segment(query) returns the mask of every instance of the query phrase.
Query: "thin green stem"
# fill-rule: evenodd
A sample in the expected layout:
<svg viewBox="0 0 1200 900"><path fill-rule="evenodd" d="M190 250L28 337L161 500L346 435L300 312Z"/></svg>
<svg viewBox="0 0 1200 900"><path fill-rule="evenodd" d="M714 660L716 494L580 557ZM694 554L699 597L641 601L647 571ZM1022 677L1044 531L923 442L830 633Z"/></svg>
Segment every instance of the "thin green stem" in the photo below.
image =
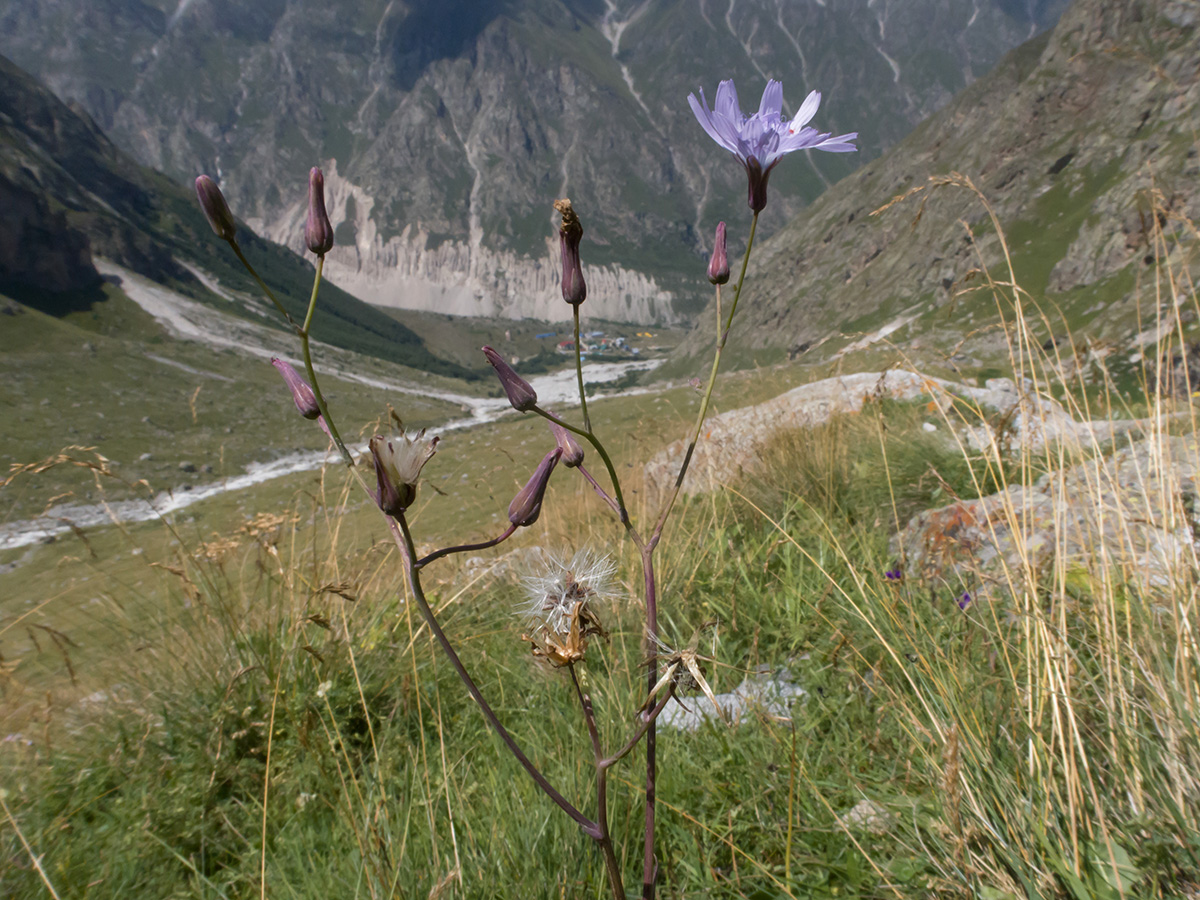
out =
<svg viewBox="0 0 1200 900"><path fill-rule="evenodd" d="M690 463L708 412L718 373L722 354L740 298L749 260L753 247L759 214L755 211L748 241L732 302L723 326L718 333L715 353L710 374L697 416L696 422L677 477L656 521L655 527L647 543L652 547L656 545L661 536L662 530L675 503Z"/></svg>
<svg viewBox="0 0 1200 900"><path fill-rule="evenodd" d="M228 242L243 265L252 276L268 299L274 304L277 309L291 326L299 332L300 328L249 262L243 253L235 238Z"/></svg>
<svg viewBox="0 0 1200 900"><path fill-rule="evenodd" d="M307 375L323 419L347 466L354 467L353 456L346 447L332 419L318 381L312 362L309 331L314 314L323 271L324 254L318 256L315 277L303 328L298 328Z"/></svg>
<svg viewBox="0 0 1200 900"><path fill-rule="evenodd" d="M580 326L579 303L573 303L574 340L576 363L576 369L585 434L591 435L591 428L589 415L587 407L585 390L582 371L582 362L580 338Z"/></svg>
<svg viewBox="0 0 1200 900"><path fill-rule="evenodd" d="M610 886L615 900L626 900L619 864L616 858L609 830L607 811L607 768L602 764L603 753L592 702L590 696L584 693L573 664L568 667L585 720L593 749L597 784L597 822L600 834L597 840L603 853Z"/></svg>

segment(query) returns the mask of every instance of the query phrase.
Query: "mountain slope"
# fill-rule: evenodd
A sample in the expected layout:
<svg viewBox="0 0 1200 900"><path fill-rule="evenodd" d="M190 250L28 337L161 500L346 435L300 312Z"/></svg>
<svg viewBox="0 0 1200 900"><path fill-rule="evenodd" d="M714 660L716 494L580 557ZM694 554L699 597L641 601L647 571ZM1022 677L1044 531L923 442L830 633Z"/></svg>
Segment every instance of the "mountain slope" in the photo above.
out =
<svg viewBox="0 0 1200 900"><path fill-rule="evenodd" d="M1194 3L1150 0L1118 4L1077 0L1053 32L1021 47L887 154L845 179L754 253L734 349L744 363L812 353L808 359L824 359L849 347L861 334L890 329L886 339L919 358L926 350L955 347L961 362L1004 350L994 331L975 334L996 312L989 294L972 292L981 258L998 278L1007 278L1000 246L981 201L966 187L931 187L928 178L958 172L969 177L993 205L1008 240L1018 281L1048 313L1052 324L1044 340L1073 331L1111 349L1137 344L1160 299L1169 303L1170 290L1155 278L1160 261L1183 277L1176 290L1195 299L1186 275L1200 276L1192 223L1200 219L1200 56L1196 52L1200 15ZM700 355L707 338L698 332L681 350L683 358ZM893 198L918 189L921 194L876 216L870 214Z"/></svg>
<svg viewBox="0 0 1200 900"><path fill-rule="evenodd" d="M74 112L12 63L0 56L0 196L5 229L0 244L0 288L43 310L59 313L97 301L100 278L89 258L95 252L151 279L236 314L260 318L264 305L254 284L223 242L214 237L189 189L138 164L114 146L89 119ZM318 333L328 343L421 369L460 376L470 373L429 353L416 335L400 323L330 284L322 290ZM293 316L302 317L311 288L313 265L243 229L238 240ZM225 291L239 294L238 303L217 297L193 273L196 268L216 277Z"/></svg>
<svg viewBox="0 0 1200 900"><path fill-rule="evenodd" d="M953 0L841 0L837 4L808 0L603 0L415 0L332 4L308 0L273 0L248 6L223 0L13 0L0 15L0 47L66 97L80 102L116 141L142 161L182 180L203 171L220 176L233 202L263 234L297 248L304 172L315 162L325 165L339 242L328 267L334 281L371 302L450 312L563 318L569 310L556 299L550 204L569 194L586 222L592 315L641 320L673 317L697 296L696 267L718 217L742 199L743 187L696 125L684 99L689 91L735 76L750 104L768 76L783 79L793 111L808 89L823 89L827 101L815 124L837 132L861 130L864 159L876 155L1017 43L1053 22L1066 0L981 0L968 6ZM859 163L859 158L818 155L778 175L780 209L793 212Z"/></svg>

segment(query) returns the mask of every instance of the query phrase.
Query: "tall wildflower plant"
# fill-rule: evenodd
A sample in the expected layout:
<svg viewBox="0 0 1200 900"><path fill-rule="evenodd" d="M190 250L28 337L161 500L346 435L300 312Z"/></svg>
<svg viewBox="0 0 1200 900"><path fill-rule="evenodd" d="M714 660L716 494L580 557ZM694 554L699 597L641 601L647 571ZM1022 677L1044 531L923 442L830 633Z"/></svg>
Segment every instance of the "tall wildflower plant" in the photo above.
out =
<svg viewBox="0 0 1200 900"><path fill-rule="evenodd" d="M281 360L274 360L300 413L326 431L352 475L380 509L399 554L405 579L422 617L490 726L544 794L594 840L602 856L612 897L621 900L627 896L610 829L607 792L610 770L645 744L645 783L642 897L654 897L658 871L655 844L657 750L655 720L677 692L696 687L713 699L695 651L697 638L683 651L672 651L659 634L660 597L654 557L702 431L744 283L760 214L766 206L768 175L784 156L797 149L853 152L856 134L833 136L806 126L819 109L820 94L810 93L793 119L784 119L782 85L769 80L756 113L742 113L732 81L723 81L717 89L715 108L709 109L702 90L688 99L700 125L721 146L733 153L747 173L751 217L746 247L727 308L721 302L731 280L725 222L719 223L707 274L715 289L717 319L713 362L679 471L656 513L642 522L633 521L618 473L604 442L592 427L584 388L580 334L581 308L588 294L581 258L583 224L568 198L558 200L563 300L572 307L580 414L575 422L541 406L535 390L490 347L482 348L515 411L542 417L548 422L547 453L508 507L508 526L492 540L445 547L420 557L406 514L416 497L421 470L437 450L438 438L426 439L423 433L372 437L368 443L370 475L343 441L322 393L313 367L310 340L325 256L333 247L333 232L325 211L323 173L311 170L305 244L317 259L313 289L303 323L290 318L239 248L235 219L216 184L207 175L196 179L197 197L216 235L226 241L294 331L305 363L303 375ZM588 733L595 776L594 809L563 795L521 748L485 698L434 613L421 583L424 568L445 557L498 545L539 519L548 483L560 464L585 479L639 554L645 615L643 652L647 670L644 694L636 698L638 711L619 746L605 746L583 668L596 638L607 636L601 614L615 565L606 557L582 552L569 559L549 557L546 572L527 581L531 599L525 613L525 634L533 653L569 679ZM594 474L586 463L593 452L603 471Z"/></svg>

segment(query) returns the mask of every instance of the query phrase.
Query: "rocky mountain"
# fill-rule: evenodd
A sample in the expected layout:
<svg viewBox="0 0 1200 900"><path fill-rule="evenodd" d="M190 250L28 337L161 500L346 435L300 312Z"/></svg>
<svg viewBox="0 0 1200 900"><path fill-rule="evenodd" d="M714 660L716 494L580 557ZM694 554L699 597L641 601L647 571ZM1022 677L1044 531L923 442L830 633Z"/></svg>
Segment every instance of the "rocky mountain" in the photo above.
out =
<svg viewBox="0 0 1200 900"><path fill-rule="evenodd" d="M730 76L738 80L748 105L769 76L783 80L790 114L810 88L824 91L825 104L814 124L834 132L861 131L861 154L815 155L778 171L774 227L864 161L876 156L1020 42L1054 22L1067 0L548 0L366 0L357 4L306 0L9 0L0 11L0 49L41 78L62 98L79 103L121 148L181 181L205 171L219 177L235 208L265 235L298 249L305 173L312 163L325 166L338 243L327 270L336 283L369 302L455 313L563 318L568 310L557 298L551 202L568 194L585 222L591 315L638 321L673 319L696 308L703 257L717 220L745 206L740 171L706 138L687 109L686 94Z"/></svg>
<svg viewBox="0 0 1200 900"><path fill-rule="evenodd" d="M889 152L835 186L754 253L735 341L742 363L783 358L830 359L868 346L895 347L894 360L986 367L1007 356L991 291L978 291L985 265L997 281L1009 281L1004 252L981 196L990 203L1007 241L1016 278L1048 347L1072 333L1081 356L1111 355L1120 364L1137 362L1171 324L1177 306L1185 332L1195 328L1200 257L1196 227L1200 215L1200 6L1193 0L1076 0L1054 30L1017 49ZM683 349L684 356L699 356L712 337L698 332ZM873 215L893 198L912 193L908 199ZM783 165L803 168L803 160L788 160Z"/></svg>
<svg viewBox="0 0 1200 900"><path fill-rule="evenodd" d="M199 208L192 190L136 162L110 142L85 112L71 109L9 61L0 56L0 291L43 311L57 314L90 306L104 298L93 256L101 256L149 279L235 315L275 324L273 316L264 315L265 300L223 242L215 238ZM431 354L415 333L382 312L330 284L322 289L322 341L420 369L454 375L474 374ZM312 264L243 228L238 241L293 315L302 319L313 279Z"/></svg>

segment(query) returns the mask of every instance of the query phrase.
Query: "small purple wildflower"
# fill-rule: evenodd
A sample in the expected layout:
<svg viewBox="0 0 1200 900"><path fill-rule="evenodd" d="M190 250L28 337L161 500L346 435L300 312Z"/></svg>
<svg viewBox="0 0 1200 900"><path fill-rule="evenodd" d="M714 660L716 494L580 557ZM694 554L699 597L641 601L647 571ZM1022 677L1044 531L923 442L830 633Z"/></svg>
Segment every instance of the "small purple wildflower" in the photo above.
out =
<svg viewBox="0 0 1200 900"><path fill-rule="evenodd" d="M759 110L749 116L742 113L733 80L724 80L719 84L713 108L709 110L703 89L699 90L699 99L689 93L688 101L698 121L713 140L736 156L746 169L749 180L748 206L756 213L765 208L767 183L770 171L787 153L802 149L818 149L830 152L854 152L857 132L834 136L805 126L816 115L822 97L816 90L809 94L792 120L782 119L783 90L780 82L769 80L762 96Z"/></svg>
<svg viewBox="0 0 1200 900"><path fill-rule="evenodd" d="M899 568L885 570L884 576L887 581L892 582L898 582L902 580L903 574Z"/></svg>
<svg viewBox="0 0 1200 900"><path fill-rule="evenodd" d="M961 610L965 610L972 601L973 599L970 592L964 592L958 600L958 606Z"/></svg>

